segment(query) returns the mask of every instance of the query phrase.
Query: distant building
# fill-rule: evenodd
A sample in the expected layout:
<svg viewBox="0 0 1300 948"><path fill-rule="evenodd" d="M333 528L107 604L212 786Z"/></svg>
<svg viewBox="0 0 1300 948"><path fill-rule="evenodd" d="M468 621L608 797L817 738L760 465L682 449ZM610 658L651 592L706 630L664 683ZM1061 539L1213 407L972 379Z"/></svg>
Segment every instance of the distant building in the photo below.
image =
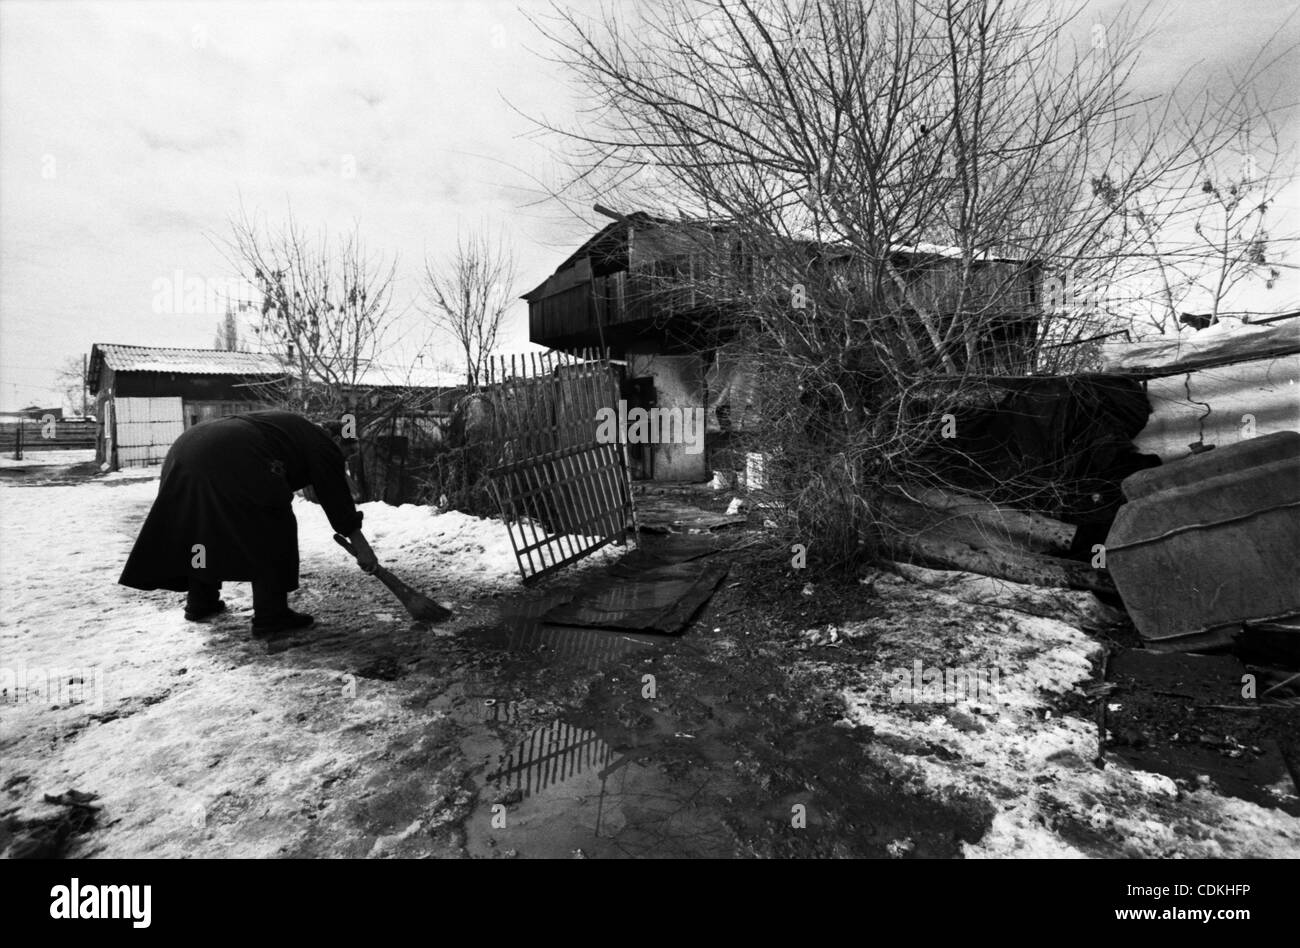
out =
<svg viewBox="0 0 1300 948"><path fill-rule="evenodd" d="M56 420L63 421L63 408L59 407L43 408L33 405L17 410L19 411L11 413L25 418L37 420L44 420L45 416L50 415Z"/></svg>
<svg viewBox="0 0 1300 948"><path fill-rule="evenodd" d="M113 468L159 464L178 435L187 428L207 420L266 407L265 396L292 383L280 360L271 354L207 349L169 348L95 343L88 364L88 387L95 399L97 461ZM373 417L401 404L425 414L449 414L464 390L464 375L434 367L403 370L375 365L364 368L354 385L341 386L360 412Z"/></svg>
<svg viewBox="0 0 1300 948"><path fill-rule="evenodd" d="M89 361L88 387L95 399L95 415L99 423L96 444L96 460L112 468L153 465L161 461L177 436L185 429L206 420L262 407L257 393L285 376L277 358L263 354L214 350L94 344Z"/></svg>

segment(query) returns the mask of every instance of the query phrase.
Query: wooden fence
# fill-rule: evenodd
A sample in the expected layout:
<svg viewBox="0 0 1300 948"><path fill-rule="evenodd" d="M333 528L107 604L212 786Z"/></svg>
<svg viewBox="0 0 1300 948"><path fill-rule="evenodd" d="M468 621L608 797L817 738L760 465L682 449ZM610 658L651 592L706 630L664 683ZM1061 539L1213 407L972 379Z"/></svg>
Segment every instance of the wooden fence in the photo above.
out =
<svg viewBox="0 0 1300 948"><path fill-rule="evenodd" d="M50 450L93 450L96 446L97 422L84 420L55 420L51 426L40 419L22 419L0 422L0 453L13 457L21 448L22 453Z"/></svg>
<svg viewBox="0 0 1300 948"><path fill-rule="evenodd" d="M492 406L493 453L498 462L488 473L502 516L508 527L519 568L526 583L580 560L611 542L623 540L633 512L625 449L610 424L601 429L598 413L607 407L617 415L619 388L615 367L591 351L576 357L550 352L495 359L485 392Z"/></svg>

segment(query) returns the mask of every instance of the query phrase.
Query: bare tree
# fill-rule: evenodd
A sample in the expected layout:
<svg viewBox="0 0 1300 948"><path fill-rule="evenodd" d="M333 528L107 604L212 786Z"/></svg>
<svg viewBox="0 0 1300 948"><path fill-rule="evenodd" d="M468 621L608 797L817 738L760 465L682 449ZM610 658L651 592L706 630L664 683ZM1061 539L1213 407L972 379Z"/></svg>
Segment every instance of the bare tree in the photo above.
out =
<svg viewBox="0 0 1300 948"><path fill-rule="evenodd" d="M1149 239L1123 211L1140 194L1157 217L1182 196L1172 184L1229 147L1238 122L1208 97L1177 107L1139 97L1127 82L1145 35L1140 22L1094 24L1083 43L1071 39L1088 25L1025 0L657 0L624 19L626 7L593 18L564 8L536 24L584 90L588 104L579 127L542 126L561 135L574 173L568 197L581 192L609 204L690 220L693 245L677 255L677 264L640 276L668 291L685 281L713 307L720 345L741 346L763 384L762 450L786 468L781 500L802 532L840 538L847 554L880 519L879 492L894 481L936 479L933 462L942 419L988 396L989 376L1072 368L1085 362L1085 341L1112 326L1118 314L1103 306L1042 308L1034 296L1045 274L1066 275L1075 285L1109 286L1125 261L1150 261Z"/></svg>
<svg viewBox="0 0 1300 948"><path fill-rule="evenodd" d="M231 235L225 243L226 257L244 279L259 290L261 323L253 328L260 349L279 358L285 374L278 382L258 387L260 398L306 413L334 414L355 403L367 388L367 375L395 322L390 306L395 262L369 256L356 226L331 242L325 232L309 233L290 214L278 229L254 221L244 214L231 222Z"/></svg>
<svg viewBox="0 0 1300 948"><path fill-rule="evenodd" d="M1267 214L1282 188L1294 178L1280 170L1286 157L1281 152L1276 125L1263 120L1259 127L1241 129L1235 156L1206 156L1202 163L1202 182L1199 192L1205 196L1205 205L1198 209L1193 227L1205 266L1191 280L1205 290L1210 323L1216 323L1235 286L1248 278L1261 275L1270 290L1282 274L1276 265L1279 248L1294 241L1294 237L1270 234ZM1268 116L1261 108L1252 113Z"/></svg>
<svg viewBox="0 0 1300 948"><path fill-rule="evenodd" d="M86 384L84 372L85 365L83 356L68 356L59 365L55 372L57 390L62 394L64 405L81 414L85 414L88 409Z"/></svg>
<svg viewBox="0 0 1300 948"><path fill-rule="evenodd" d="M503 318L513 303L517 273L514 252L503 239L493 239L482 231L458 237L455 252L443 263L426 260L423 286L428 314L434 326L451 337L462 352L469 386L476 387L485 376L488 363L495 349Z"/></svg>
<svg viewBox="0 0 1300 948"><path fill-rule="evenodd" d="M241 301L237 303L228 301L225 314L222 319L217 325L214 335L213 347L217 350L224 351L244 351L246 347L240 331L239 320L240 314L253 307L247 301Z"/></svg>
<svg viewBox="0 0 1300 948"><path fill-rule="evenodd" d="M1281 259L1297 239L1295 233L1280 232L1267 225L1274 215L1267 214L1282 190L1295 180L1292 152L1282 144L1277 119L1279 108L1262 100L1252 88L1237 88L1225 103L1222 114L1230 120L1226 148L1189 135L1186 152L1195 160L1170 180L1154 181L1146 191L1134 190L1121 202L1107 175L1093 179L1094 191L1100 200L1113 205L1122 223L1140 237L1143 245L1131 252L1122 269L1130 274L1145 269L1156 277L1156 292L1146 314L1135 314L1133 329L1142 334L1146 324L1162 333L1178 332L1184 325L1214 324L1233 298L1234 287L1252 278L1261 279L1270 290L1281 277ZM1183 312L1190 307L1207 311L1196 315Z"/></svg>

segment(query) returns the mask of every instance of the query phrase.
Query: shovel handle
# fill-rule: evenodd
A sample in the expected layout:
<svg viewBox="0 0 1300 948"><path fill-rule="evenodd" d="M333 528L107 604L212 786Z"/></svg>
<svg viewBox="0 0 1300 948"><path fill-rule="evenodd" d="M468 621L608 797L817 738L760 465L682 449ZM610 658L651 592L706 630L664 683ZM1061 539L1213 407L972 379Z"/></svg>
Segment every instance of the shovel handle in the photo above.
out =
<svg viewBox="0 0 1300 948"><path fill-rule="evenodd" d="M336 542L355 558L357 555L354 545L348 539L337 533L333 535ZM362 567L363 571L373 575L380 575L381 566L376 562L373 568L369 569Z"/></svg>

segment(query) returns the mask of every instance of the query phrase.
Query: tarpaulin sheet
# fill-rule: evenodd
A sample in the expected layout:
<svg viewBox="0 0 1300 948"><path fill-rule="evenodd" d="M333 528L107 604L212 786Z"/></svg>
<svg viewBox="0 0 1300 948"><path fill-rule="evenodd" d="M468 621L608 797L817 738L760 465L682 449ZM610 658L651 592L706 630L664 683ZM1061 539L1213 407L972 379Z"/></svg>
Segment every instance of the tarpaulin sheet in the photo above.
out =
<svg viewBox="0 0 1300 948"><path fill-rule="evenodd" d="M929 477L996 502L1078 524L1093 522L1108 524L1122 500L1118 483L1134 471L1156 462L1137 455L1130 441L1145 426L1150 409L1140 382L1114 374L1000 379L989 381L985 404L955 409L956 437L939 442L929 465Z"/></svg>

